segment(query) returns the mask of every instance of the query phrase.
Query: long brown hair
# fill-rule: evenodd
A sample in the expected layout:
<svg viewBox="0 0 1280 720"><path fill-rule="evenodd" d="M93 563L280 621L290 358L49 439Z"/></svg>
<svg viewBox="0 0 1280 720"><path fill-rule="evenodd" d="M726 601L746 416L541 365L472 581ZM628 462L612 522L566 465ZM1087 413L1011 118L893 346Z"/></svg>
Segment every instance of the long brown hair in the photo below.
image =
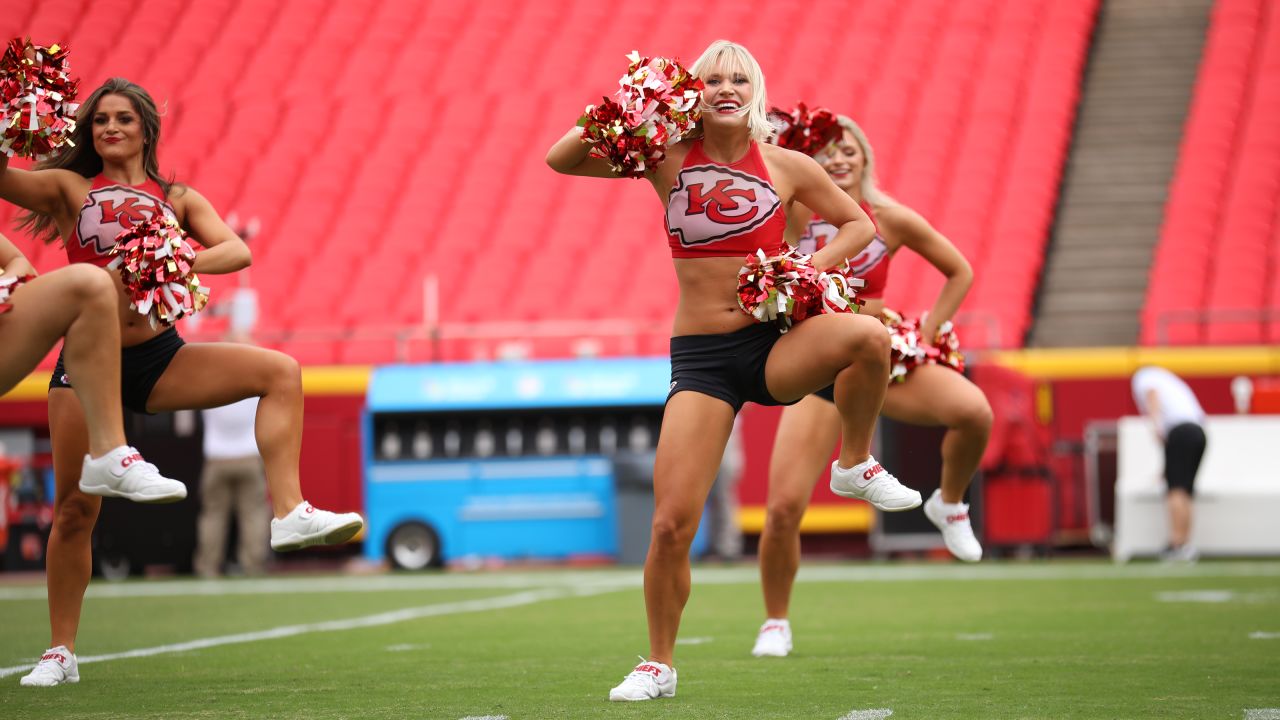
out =
<svg viewBox="0 0 1280 720"><path fill-rule="evenodd" d="M144 130L143 147L143 167L148 177L160 185L166 197L175 183L172 177L167 179L160 175L157 150L161 131L160 115L156 103L143 87L119 77L109 79L81 104L77 113L77 124L72 138L74 145L67 145L57 154L36 164L33 169L68 169L90 179L103 171L103 161L94 147L92 120L101 99L108 94L122 96L129 100L140 119ZM52 216L32 211L19 214L18 228L30 230L34 236L49 244L61 238Z"/></svg>

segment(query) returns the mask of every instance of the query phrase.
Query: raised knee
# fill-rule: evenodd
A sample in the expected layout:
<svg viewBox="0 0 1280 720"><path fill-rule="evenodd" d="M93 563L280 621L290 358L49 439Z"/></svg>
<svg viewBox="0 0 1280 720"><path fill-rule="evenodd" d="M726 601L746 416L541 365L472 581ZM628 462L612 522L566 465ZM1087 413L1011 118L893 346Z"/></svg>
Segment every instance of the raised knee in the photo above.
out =
<svg viewBox="0 0 1280 720"><path fill-rule="evenodd" d="M83 301L104 301L115 303L115 287L113 279L109 273L95 266L85 263L75 263L62 270L68 274L76 296Z"/></svg>
<svg viewBox="0 0 1280 720"><path fill-rule="evenodd" d="M988 433L994 421L993 412L989 404L984 400L973 403L965 408L957 419L956 426L969 430L984 433Z"/></svg>
<svg viewBox="0 0 1280 720"><path fill-rule="evenodd" d="M865 335L864 346L868 351L878 357L887 358L891 347L891 336L880 321L869 317L869 322L865 323L863 330Z"/></svg>
<svg viewBox="0 0 1280 720"><path fill-rule="evenodd" d="M297 360L287 354L276 352L272 354L272 361L270 371L270 384L272 388L301 389L301 368Z"/></svg>
<svg viewBox="0 0 1280 720"><path fill-rule="evenodd" d="M847 347L852 361L881 360L887 362L890 350L890 338L883 325L877 320L868 316L855 316L856 323L851 324L850 330L847 334Z"/></svg>

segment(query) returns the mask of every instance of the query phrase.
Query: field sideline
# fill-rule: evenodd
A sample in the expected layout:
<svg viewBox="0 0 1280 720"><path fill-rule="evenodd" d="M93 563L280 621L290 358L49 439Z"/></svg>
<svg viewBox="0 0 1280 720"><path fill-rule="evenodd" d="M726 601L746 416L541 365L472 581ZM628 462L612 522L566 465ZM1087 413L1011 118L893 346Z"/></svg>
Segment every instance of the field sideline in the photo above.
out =
<svg viewBox="0 0 1280 720"><path fill-rule="evenodd" d="M1280 718L1280 562L1208 562L1193 566L1058 561L976 565L811 565L803 569L792 610L797 650L787 659L755 659L748 654L762 613L754 567L699 567L681 634L677 698L631 705L607 703L605 696L647 647L638 569L291 577L228 581L155 580L90 586L80 641L81 684L53 689L20 688L17 680L48 640L43 586L29 582L0 584L0 716L7 718L227 717L370 718L809 718L837 720L908 718Z"/></svg>

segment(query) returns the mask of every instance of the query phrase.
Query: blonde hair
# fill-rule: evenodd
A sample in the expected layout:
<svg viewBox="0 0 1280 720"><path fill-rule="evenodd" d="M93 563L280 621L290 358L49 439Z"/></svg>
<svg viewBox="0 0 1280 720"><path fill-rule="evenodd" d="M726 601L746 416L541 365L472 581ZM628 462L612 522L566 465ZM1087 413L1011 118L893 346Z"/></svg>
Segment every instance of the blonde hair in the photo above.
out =
<svg viewBox="0 0 1280 720"><path fill-rule="evenodd" d="M746 76L753 89L753 98L747 106L747 125L751 139L757 142L767 142L776 130L767 117L767 105L764 75L757 61L744 46L727 40L717 40L710 45L690 68L691 74L703 80L716 71L729 74L740 73ZM701 121L699 121L699 131L701 131Z"/></svg>
<svg viewBox="0 0 1280 720"><path fill-rule="evenodd" d="M875 169L875 161L874 152L864 132L856 122L847 116L838 114L837 121L841 128L853 135L857 141L863 154L864 162L860 188L864 200L873 206L895 206L899 204L895 199L879 189Z"/></svg>

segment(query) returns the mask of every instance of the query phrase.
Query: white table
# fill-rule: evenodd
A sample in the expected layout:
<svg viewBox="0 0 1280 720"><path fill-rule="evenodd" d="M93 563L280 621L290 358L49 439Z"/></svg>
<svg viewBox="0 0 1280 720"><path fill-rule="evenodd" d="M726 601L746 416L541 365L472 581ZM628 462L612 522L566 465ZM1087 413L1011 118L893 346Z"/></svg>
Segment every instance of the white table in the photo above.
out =
<svg viewBox="0 0 1280 720"><path fill-rule="evenodd" d="M1210 416L1206 421L1207 448L1196 480L1190 542L1205 556L1280 555L1280 415L1243 415L1239 416ZM1164 452L1147 419L1140 417L1124 417L1118 422L1118 472L1115 491L1115 532L1111 554L1120 563L1133 557L1156 555L1168 544L1168 513L1165 505Z"/></svg>

